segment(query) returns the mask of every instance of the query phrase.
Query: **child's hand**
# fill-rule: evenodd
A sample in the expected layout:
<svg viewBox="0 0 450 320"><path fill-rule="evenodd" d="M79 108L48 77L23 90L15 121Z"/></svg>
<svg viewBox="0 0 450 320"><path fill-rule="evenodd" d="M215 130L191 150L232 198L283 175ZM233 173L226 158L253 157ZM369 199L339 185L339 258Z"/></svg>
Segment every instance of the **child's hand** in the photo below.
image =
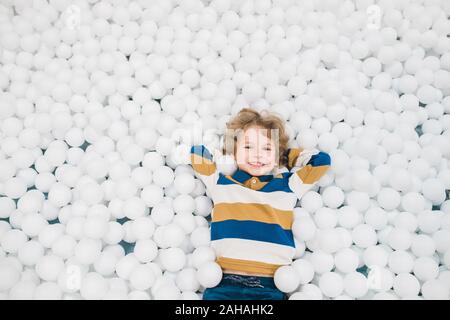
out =
<svg viewBox="0 0 450 320"><path fill-rule="evenodd" d="M318 149L314 148L312 149L306 149L301 152L296 160L294 167L302 167L306 165L310 160L312 156L318 154L320 151Z"/></svg>

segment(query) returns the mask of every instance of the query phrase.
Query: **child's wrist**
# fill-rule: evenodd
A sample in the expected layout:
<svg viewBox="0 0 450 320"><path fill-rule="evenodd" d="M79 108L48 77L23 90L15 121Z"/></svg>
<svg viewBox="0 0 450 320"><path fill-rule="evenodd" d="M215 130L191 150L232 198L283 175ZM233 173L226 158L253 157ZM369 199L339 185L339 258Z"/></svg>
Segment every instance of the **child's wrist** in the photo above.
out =
<svg viewBox="0 0 450 320"><path fill-rule="evenodd" d="M306 165L311 160L312 156L317 154L321 151L316 148L311 148L313 149L306 149L301 152L295 162L294 167L302 167Z"/></svg>

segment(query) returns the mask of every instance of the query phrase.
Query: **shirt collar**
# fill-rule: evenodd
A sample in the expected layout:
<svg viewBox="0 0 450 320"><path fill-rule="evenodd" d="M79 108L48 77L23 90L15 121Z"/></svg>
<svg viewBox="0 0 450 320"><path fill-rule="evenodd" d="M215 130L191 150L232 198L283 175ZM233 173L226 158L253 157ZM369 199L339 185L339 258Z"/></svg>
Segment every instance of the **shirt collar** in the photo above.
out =
<svg viewBox="0 0 450 320"><path fill-rule="evenodd" d="M243 183L249 179L253 177L259 178L258 179L262 182L264 182L269 181L273 179L273 175L272 174L257 176L253 176L245 171L240 169L236 169L238 170L232 175L232 178L241 183Z"/></svg>

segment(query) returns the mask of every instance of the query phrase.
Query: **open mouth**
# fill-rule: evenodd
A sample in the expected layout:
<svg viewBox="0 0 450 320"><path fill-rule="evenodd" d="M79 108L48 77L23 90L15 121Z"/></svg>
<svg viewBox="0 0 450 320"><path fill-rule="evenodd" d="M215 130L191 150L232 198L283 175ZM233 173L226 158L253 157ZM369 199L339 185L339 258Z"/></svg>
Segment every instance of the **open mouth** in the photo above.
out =
<svg viewBox="0 0 450 320"><path fill-rule="evenodd" d="M253 167L258 168L265 166L265 164L260 162L249 162L249 165Z"/></svg>

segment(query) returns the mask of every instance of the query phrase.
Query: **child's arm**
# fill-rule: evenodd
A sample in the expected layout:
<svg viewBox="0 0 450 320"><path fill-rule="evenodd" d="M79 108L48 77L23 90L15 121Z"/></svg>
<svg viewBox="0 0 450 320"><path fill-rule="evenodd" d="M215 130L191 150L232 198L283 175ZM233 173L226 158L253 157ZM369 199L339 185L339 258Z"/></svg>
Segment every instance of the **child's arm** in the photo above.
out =
<svg viewBox="0 0 450 320"><path fill-rule="evenodd" d="M289 186L294 192L299 199L308 191L309 191L316 182L324 175L331 165L331 160L329 154L315 149L290 148L287 152L288 162L287 168L293 173L289 178Z"/></svg>
<svg viewBox="0 0 450 320"><path fill-rule="evenodd" d="M191 164L197 177L203 182L208 189L209 189L216 184L218 176L218 171L213 156L207 148L203 145L195 145L191 147L190 156Z"/></svg>

